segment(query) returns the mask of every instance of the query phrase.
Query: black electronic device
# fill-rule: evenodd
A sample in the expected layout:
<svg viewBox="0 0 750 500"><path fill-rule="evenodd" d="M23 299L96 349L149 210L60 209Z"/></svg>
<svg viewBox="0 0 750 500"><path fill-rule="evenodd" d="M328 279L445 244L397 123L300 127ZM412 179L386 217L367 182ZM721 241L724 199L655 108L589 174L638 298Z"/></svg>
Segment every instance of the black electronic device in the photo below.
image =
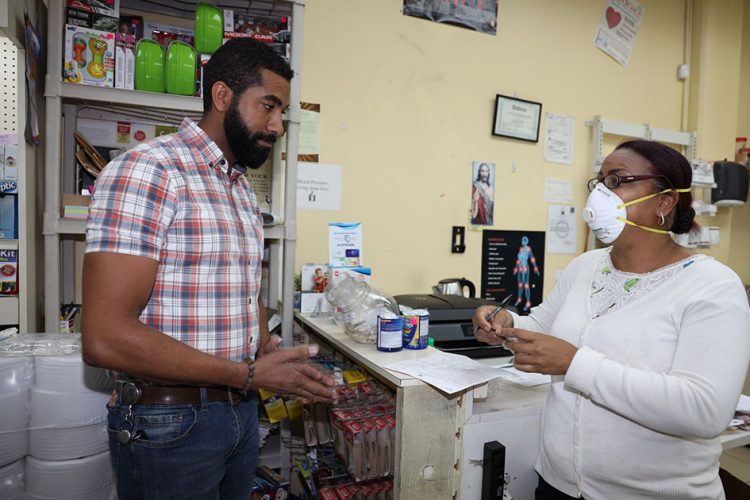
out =
<svg viewBox="0 0 750 500"><path fill-rule="evenodd" d="M482 495L481 500L501 500L503 496L505 472L505 447L497 441L493 441L484 443L483 462Z"/></svg>
<svg viewBox="0 0 750 500"><path fill-rule="evenodd" d="M726 161L718 161L713 164L715 182L717 187L711 190L711 202L716 205L726 207L740 207L747 201L748 193L748 174L747 167L739 163Z"/></svg>
<svg viewBox="0 0 750 500"><path fill-rule="evenodd" d="M472 317L477 307L484 305L498 306L497 301L475 298L468 298L458 295L426 294L405 294L394 297L398 304L410 307L414 309L425 309L430 313L429 324L429 336L434 339L434 346L445 352L465 355L471 358L488 358L513 356L511 352L499 346L493 346L480 342L475 338Z"/></svg>

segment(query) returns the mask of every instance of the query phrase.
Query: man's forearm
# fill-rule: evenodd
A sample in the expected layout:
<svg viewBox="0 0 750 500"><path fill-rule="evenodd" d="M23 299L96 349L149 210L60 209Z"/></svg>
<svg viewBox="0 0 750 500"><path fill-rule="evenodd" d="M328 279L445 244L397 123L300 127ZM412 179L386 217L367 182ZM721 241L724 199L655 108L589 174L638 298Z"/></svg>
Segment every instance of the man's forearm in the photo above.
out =
<svg viewBox="0 0 750 500"><path fill-rule="evenodd" d="M268 328L268 324L267 313L265 306L262 300L258 299L258 312L259 332L259 336L258 353L263 353L264 349L266 345L270 339L270 333Z"/></svg>
<svg viewBox="0 0 750 500"><path fill-rule="evenodd" d="M245 363L228 360L202 352L145 325L136 319L113 331L110 326L85 325L83 337L83 356L86 363L126 373L132 376L156 381L180 383L223 385L240 388L244 387L247 376L247 368Z"/></svg>

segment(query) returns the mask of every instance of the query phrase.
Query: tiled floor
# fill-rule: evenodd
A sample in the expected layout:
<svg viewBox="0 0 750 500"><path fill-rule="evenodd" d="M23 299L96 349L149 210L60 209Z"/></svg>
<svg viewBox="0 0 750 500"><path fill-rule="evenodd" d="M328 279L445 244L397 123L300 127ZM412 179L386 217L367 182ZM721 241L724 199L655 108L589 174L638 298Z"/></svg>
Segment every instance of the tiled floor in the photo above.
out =
<svg viewBox="0 0 750 500"><path fill-rule="evenodd" d="M750 484L750 448L745 447L731 448L722 454L720 460L720 466L727 471L739 479Z"/></svg>

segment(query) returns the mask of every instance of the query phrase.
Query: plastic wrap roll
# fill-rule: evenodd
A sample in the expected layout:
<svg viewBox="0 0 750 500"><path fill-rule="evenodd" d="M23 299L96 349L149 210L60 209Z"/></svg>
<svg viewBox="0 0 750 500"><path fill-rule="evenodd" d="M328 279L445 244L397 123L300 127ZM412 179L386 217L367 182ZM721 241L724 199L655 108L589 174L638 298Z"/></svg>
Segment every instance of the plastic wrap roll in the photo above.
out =
<svg viewBox="0 0 750 500"><path fill-rule="evenodd" d="M29 454L37 459L50 460L68 460L98 454L108 450L108 437L106 420L99 423L83 426L67 428L34 428L29 431Z"/></svg>
<svg viewBox="0 0 750 500"><path fill-rule="evenodd" d="M0 397L0 467L16 461L28 453L29 445L28 425L30 420L29 407L29 390ZM0 498L4 498L1 494Z"/></svg>
<svg viewBox="0 0 750 500"><path fill-rule="evenodd" d="M66 393L41 390L33 387L30 392L31 409L30 424L31 429L42 428L68 428L88 425L103 421L107 414L106 405L109 398L109 394L91 391Z"/></svg>
<svg viewBox="0 0 750 500"><path fill-rule="evenodd" d="M79 352L63 356L39 356L35 358L35 388L53 392L83 392L87 391L110 392L115 386L107 374L106 370L85 365Z"/></svg>
<svg viewBox="0 0 750 500"><path fill-rule="evenodd" d="M109 494L114 488L115 480L109 453L107 452L75 460L57 461L50 461L40 460L33 457L26 457L25 481L26 494L28 498L51 499L99 500L109 498Z"/></svg>
<svg viewBox="0 0 750 500"><path fill-rule="evenodd" d="M0 356L0 397L6 396L10 394L26 391L32 387L34 378L34 367L33 358L29 357L4 357Z"/></svg>
<svg viewBox="0 0 750 500"><path fill-rule="evenodd" d="M23 458L4 467L0 468L0 498L7 500L19 500L23 499L25 470L25 461Z"/></svg>

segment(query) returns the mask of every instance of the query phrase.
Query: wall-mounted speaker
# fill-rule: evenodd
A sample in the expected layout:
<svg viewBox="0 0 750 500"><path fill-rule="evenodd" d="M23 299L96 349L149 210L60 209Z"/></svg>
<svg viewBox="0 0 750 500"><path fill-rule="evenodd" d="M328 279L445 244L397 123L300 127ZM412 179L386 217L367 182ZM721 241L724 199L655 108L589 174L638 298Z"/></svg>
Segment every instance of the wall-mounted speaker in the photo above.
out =
<svg viewBox="0 0 750 500"><path fill-rule="evenodd" d="M741 164L727 161L718 161L713 164L715 182L717 187L711 190L711 202L717 206L728 207L740 207L747 201L748 191L748 168Z"/></svg>

